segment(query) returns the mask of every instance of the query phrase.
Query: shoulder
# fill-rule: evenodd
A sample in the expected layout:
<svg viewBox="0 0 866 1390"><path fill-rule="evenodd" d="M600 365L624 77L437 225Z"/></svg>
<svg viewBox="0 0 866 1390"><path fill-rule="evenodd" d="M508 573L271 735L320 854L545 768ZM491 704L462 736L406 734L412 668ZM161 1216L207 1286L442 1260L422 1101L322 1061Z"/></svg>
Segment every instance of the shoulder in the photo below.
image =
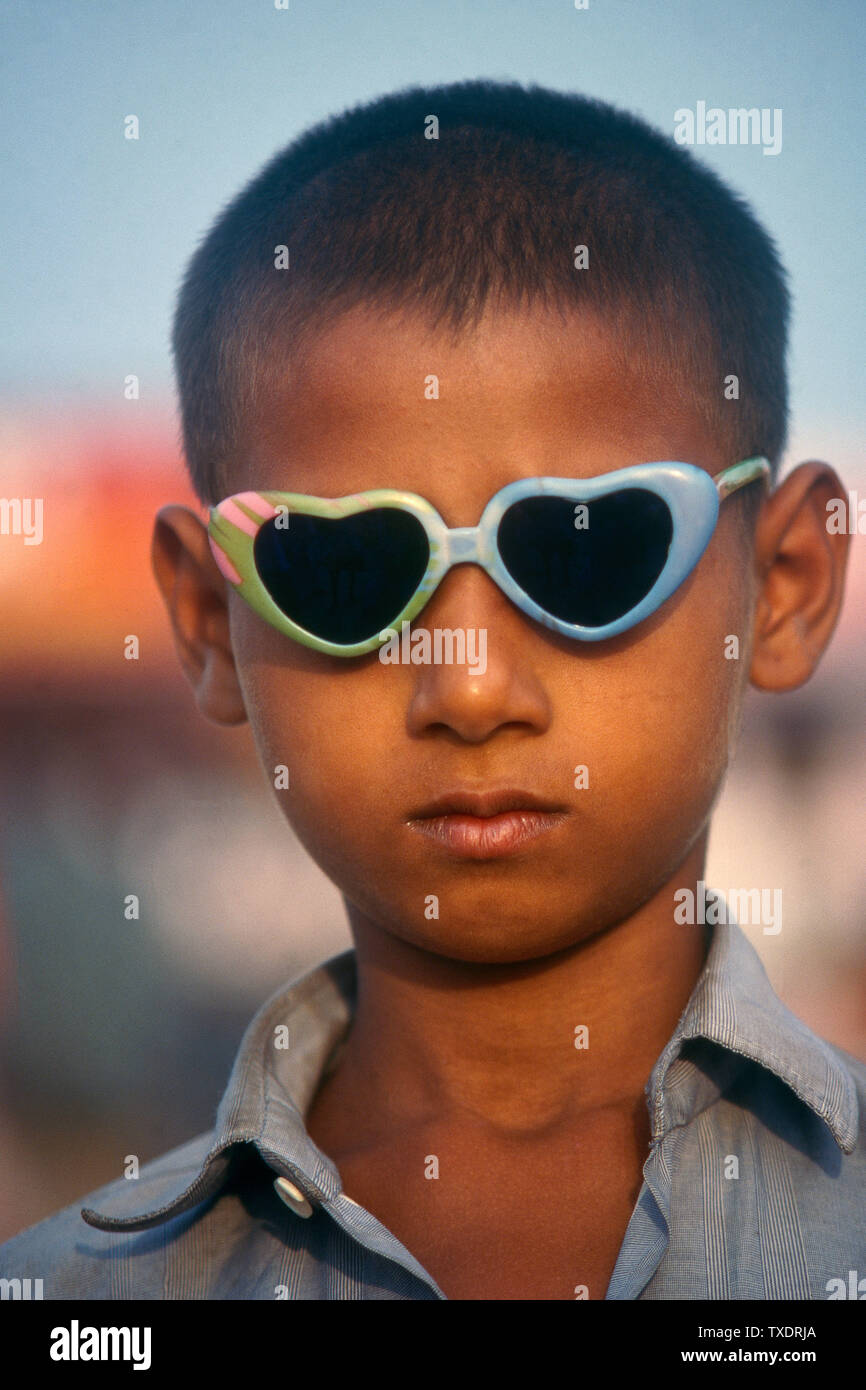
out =
<svg viewBox="0 0 866 1390"><path fill-rule="evenodd" d="M136 1178L120 1177L25 1230L0 1245L0 1280L5 1280L0 1289L1 1298L34 1297L56 1299L118 1297L115 1287L117 1275L118 1228L100 1229L83 1219L82 1210L106 1216L108 1221L127 1222L161 1211L177 1202L178 1196L196 1183L210 1152L215 1137L211 1130L145 1164ZM143 1222L136 1222L135 1230L145 1229ZM146 1224L160 1224L162 1217ZM23 1292L17 1288L16 1281L21 1281ZM31 1281L28 1291L25 1280Z"/></svg>
<svg viewBox="0 0 866 1390"><path fill-rule="evenodd" d="M835 1161L825 1164L827 1175L862 1174L866 1156L866 1062L813 1033L802 1024L800 1046L795 1054L784 1053L784 1069L771 1066L768 1059L762 1059L762 1066L753 1068L750 1079L743 1082L743 1093L755 1102L760 1095L764 1103L755 1105L755 1117L764 1121L777 1140L783 1140L798 1150L805 1160L813 1160L825 1155L835 1156Z"/></svg>
<svg viewBox="0 0 866 1390"><path fill-rule="evenodd" d="M862 1234L866 1228L866 1212L862 1196L866 1179L866 1062L801 1026L802 1034L796 1060L789 1051L784 1054L784 1073L763 1056L759 1065L733 1066L731 1088L723 1088L718 1111L720 1131L732 1142L731 1153L747 1155L761 1190L785 1192L784 1201L795 1196L805 1221L832 1218Z"/></svg>

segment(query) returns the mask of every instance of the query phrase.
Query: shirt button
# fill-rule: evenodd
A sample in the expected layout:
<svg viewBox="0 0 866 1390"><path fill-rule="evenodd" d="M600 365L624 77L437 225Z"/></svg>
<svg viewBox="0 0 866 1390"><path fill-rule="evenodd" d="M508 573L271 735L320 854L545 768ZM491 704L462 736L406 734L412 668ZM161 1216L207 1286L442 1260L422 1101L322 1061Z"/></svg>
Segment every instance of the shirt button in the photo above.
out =
<svg viewBox="0 0 866 1390"><path fill-rule="evenodd" d="M307 1218L313 1215L313 1209L310 1203L299 1188L287 1178L279 1175L275 1180L273 1185L278 1195L285 1204L299 1216Z"/></svg>

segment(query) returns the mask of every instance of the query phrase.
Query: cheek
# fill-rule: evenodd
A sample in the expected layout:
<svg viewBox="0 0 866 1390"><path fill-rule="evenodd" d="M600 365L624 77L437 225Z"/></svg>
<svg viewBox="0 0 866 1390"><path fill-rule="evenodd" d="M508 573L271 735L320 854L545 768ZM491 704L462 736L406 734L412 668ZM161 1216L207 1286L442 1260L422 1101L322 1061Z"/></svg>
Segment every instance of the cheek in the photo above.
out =
<svg viewBox="0 0 866 1390"><path fill-rule="evenodd" d="M396 741L403 726L389 683L375 682L375 699L372 692L373 680L364 668L307 670L305 657L289 662L285 655L282 664L244 666L241 678L249 718L263 771L272 786L276 767L287 767L289 788L275 791L280 808L302 842L323 869L340 879L340 866L351 860L375 857L373 808L383 808L382 779L394 762ZM351 826L351 840L345 831Z"/></svg>
<svg viewBox="0 0 866 1390"><path fill-rule="evenodd" d="M748 586L720 548L709 552L684 597L646 637L610 660L600 675L595 727L600 737L594 752L600 786L596 805L602 818L616 820L640 844L650 823L657 842L690 839L703 827L733 755L741 705L748 674L750 644Z"/></svg>

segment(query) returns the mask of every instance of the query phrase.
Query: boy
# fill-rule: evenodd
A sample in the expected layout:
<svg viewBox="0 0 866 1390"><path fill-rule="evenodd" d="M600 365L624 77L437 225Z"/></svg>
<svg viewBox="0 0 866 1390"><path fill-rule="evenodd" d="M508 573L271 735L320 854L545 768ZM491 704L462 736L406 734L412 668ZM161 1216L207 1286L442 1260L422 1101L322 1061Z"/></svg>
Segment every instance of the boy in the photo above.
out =
<svg viewBox="0 0 866 1390"><path fill-rule="evenodd" d="M702 883L711 811L732 755L746 686L788 691L808 679L832 635L841 600L848 536L827 531L827 504L845 491L829 466L809 462L771 487L785 438L787 293L773 245L744 205L674 143L604 104L519 85L478 82L394 94L312 130L274 160L223 213L192 260L179 301L174 337L188 465L212 521L171 505L158 514L152 554L183 666L204 717L229 726L250 719L264 772L299 838L345 896L355 947L278 992L250 1024L213 1130L5 1244L0 1260L5 1277L43 1277L45 1298L286 1299L823 1299L866 1261L861 1114L866 1066L815 1036L779 1003L747 938L712 898L704 927L687 924L678 906Z"/></svg>

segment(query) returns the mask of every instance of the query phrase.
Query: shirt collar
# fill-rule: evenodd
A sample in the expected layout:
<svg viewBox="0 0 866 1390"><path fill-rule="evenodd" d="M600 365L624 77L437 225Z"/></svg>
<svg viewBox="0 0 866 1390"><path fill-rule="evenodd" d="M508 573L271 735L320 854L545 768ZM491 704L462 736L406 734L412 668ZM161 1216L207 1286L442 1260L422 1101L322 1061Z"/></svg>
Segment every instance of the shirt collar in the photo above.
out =
<svg viewBox="0 0 866 1390"><path fill-rule="evenodd" d="M647 1088L654 1141L660 1139L670 1128L695 1114L699 1100L713 1100L712 1086L695 1084L694 1070L681 1057L685 1045L692 1039L703 1038L722 1047L732 1055L750 1059L778 1077L828 1126L838 1146L847 1154L853 1151L858 1137L858 1105L854 1079L837 1052L785 1007L772 988L760 958L736 921L716 924L705 966L672 1037L653 1070Z"/></svg>
<svg viewBox="0 0 866 1390"><path fill-rule="evenodd" d="M134 1231L156 1226L212 1197L226 1181L237 1145L253 1144L270 1167L297 1186L313 1207L332 1200L342 1191L338 1170L309 1137L303 1118L323 1078L336 1062L354 1012L357 986L355 951L351 948L316 967L272 996L256 1014L246 1031L211 1133L148 1166L146 1210L135 1182L116 1183L104 1194L101 1211L82 1208L83 1219L99 1229ZM654 1141L691 1117L721 1091L681 1058L683 1048L691 1039L704 1038L775 1073L828 1126L842 1151L852 1153L857 1138L858 1110L853 1078L829 1045L814 1035L775 995L757 953L736 923L715 925L707 961L672 1038L657 1061L646 1089Z"/></svg>
<svg viewBox="0 0 866 1390"><path fill-rule="evenodd" d="M334 1064L353 1015L356 998L356 954L352 948L324 962L272 996L257 1013L246 1030L218 1111L214 1131L148 1165L140 1181L115 1183L101 1195L101 1211L82 1207L84 1221L98 1229L133 1231L156 1226L212 1197L225 1184L238 1145L252 1144L276 1173L289 1179L314 1207L333 1198L342 1190L338 1170L308 1136L303 1117L322 1080ZM142 1188L145 1177L148 1202L144 1210Z"/></svg>

